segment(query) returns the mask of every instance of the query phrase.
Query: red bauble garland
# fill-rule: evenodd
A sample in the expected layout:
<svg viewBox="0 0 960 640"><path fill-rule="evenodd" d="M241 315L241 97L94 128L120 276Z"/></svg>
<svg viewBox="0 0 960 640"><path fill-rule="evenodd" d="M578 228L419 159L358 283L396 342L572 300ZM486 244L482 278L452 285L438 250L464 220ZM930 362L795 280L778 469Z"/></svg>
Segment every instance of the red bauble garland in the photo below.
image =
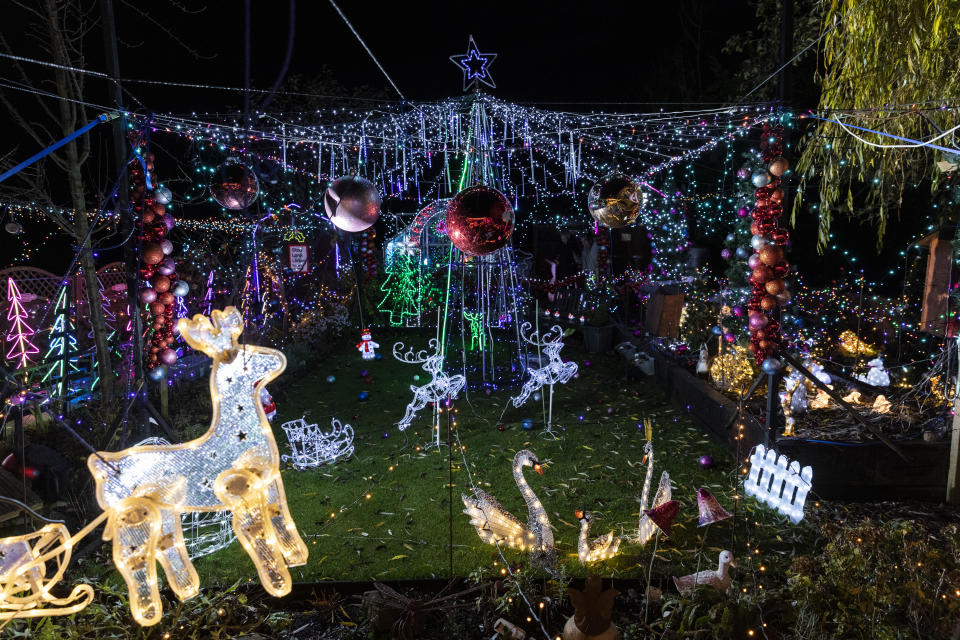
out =
<svg viewBox="0 0 960 640"><path fill-rule="evenodd" d="M172 291L177 282L175 263L170 256L173 245L166 236L173 223L173 218L164 205L157 201L154 190L147 187L144 166L150 174L152 184L157 184L154 172L154 153L145 153L143 163L137 159L128 166L131 184L131 203L138 226L141 254L140 276L141 280L140 303L147 305L148 313L145 328L150 333L149 344L145 345L145 364L148 369L153 369L161 365L172 365L178 357L171 347L174 342L174 310L175 298ZM149 282L149 288L143 285Z"/></svg>
<svg viewBox="0 0 960 640"><path fill-rule="evenodd" d="M605 275L609 266L609 256L610 234L609 228L602 226L597 230L595 242L597 246L597 269L600 274Z"/></svg>
<svg viewBox="0 0 960 640"><path fill-rule="evenodd" d="M763 129L761 147L761 158L767 167L766 176L769 182L755 190L756 203L752 216L754 221L750 229L763 240L754 247L756 258L752 259L757 265L748 279L754 287L748 303L749 328L751 335L750 349L753 353L758 364L773 356L782 345L783 340L780 329L778 307L789 300L790 295L783 280L789 271L789 264L785 261L786 246L789 242L789 236L786 230L779 227L779 220L783 212L783 197L782 176L789 166L783 155L783 127L766 124Z"/></svg>

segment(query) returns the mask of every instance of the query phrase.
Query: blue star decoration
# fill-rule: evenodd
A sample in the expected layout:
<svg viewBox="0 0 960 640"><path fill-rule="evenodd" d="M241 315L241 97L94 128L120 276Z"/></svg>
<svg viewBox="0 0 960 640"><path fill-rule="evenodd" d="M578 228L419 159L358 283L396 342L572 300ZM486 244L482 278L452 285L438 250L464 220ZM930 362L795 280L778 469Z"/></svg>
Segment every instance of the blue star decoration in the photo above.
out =
<svg viewBox="0 0 960 640"><path fill-rule="evenodd" d="M452 55L449 59L463 71L463 92L471 88L479 88L480 82L492 88L497 88L489 72L489 66L497 57L497 53L480 53L472 35L469 38L467 53L460 55Z"/></svg>

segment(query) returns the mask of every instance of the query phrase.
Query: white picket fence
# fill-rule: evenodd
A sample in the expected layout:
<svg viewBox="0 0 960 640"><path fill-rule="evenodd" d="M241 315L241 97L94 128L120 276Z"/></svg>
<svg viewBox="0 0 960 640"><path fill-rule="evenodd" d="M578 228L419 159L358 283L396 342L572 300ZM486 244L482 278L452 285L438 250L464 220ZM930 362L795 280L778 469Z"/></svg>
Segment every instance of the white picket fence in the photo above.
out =
<svg viewBox="0 0 960 640"><path fill-rule="evenodd" d="M756 445L750 457L751 467L744 488L746 494L753 496L760 502L764 503L786 516L796 525L803 519L805 500L811 488L813 471L811 466L801 467L797 461L791 461L784 455L779 455L772 449L767 450L763 445Z"/></svg>

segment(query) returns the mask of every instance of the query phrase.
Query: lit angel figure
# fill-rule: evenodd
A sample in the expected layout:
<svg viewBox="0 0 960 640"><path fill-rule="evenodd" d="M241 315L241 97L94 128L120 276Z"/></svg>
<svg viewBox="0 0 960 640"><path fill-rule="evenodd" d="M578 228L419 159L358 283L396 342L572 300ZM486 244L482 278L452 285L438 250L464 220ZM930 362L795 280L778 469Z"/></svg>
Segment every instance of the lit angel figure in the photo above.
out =
<svg viewBox="0 0 960 640"><path fill-rule="evenodd" d="M412 364L423 363L422 368L431 375L431 382L418 387L411 384L410 389L414 394L414 398L407 406L405 414L398 424L399 429L403 431L408 427L421 409L431 402L437 405L442 401L452 399L458 395L465 385L467 379L462 375L448 375L442 371L442 365L443 355L440 350L436 339L431 339L428 346L434 351L434 355L428 357L426 349L415 353L412 348L403 354L404 344L400 341L393 346L393 356L402 362ZM439 430L437 430L437 437L439 443Z"/></svg>
<svg viewBox="0 0 960 640"><path fill-rule="evenodd" d="M178 321L180 333L191 346L213 358L209 382L214 417L208 432L196 440L174 445L140 446L117 452L100 452L90 456L87 464L96 484L96 496L107 520L103 537L113 541L113 561L128 586L131 612L138 623L145 626L157 624L163 616L157 577L157 562L162 566L169 586L181 601L199 593L199 578L186 549L181 523L183 513L231 511L234 532L256 567L264 589L276 598L288 594L293 584L288 567L306 564L308 552L290 515L279 470L280 458L274 436L259 399L260 390L283 371L287 362L281 351L245 344L239 340L244 321L238 310L230 306L224 312L214 311L211 318L199 315Z"/></svg>
<svg viewBox="0 0 960 640"><path fill-rule="evenodd" d="M552 421L552 402L554 385L558 383L565 384L577 373L578 367L576 363L570 362L563 362L559 354L564 345L561 339L563 333L560 326L555 325L541 336L537 331L531 332L531 323L525 321L520 327L520 334L523 339L541 352L540 363L547 359L547 364L543 365L538 368L526 367L530 377L525 383L521 391L517 396L510 398L513 407L519 407L527 401L531 394L546 385L550 387L549 411L547 422L547 430L543 433L552 433L550 428Z"/></svg>
<svg viewBox="0 0 960 640"><path fill-rule="evenodd" d="M513 515L504 509L497 500L482 490L474 488L475 497L461 496L466 509L462 512L470 517L470 521L483 541L492 544L502 543L511 548L532 553L534 561L540 566L551 569L557 561L552 530L545 509L525 479L523 473L524 467L531 466L539 474L543 473L541 465L535 454L528 450L521 450L516 453L513 462L513 476L528 508L528 524L524 525Z"/></svg>
<svg viewBox="0 0 960 640"><path fill-rule="evenodd" d="M367 360L374 359L376 355L375 349L380 347L380 345L372 340L372 336L369 329L364 329L361 336L361 343L357 343L356 347L362 356L362 359Z"/></svg>
<svg viewBox="0 0 960 640"><path fill-rule="evenodd" d="M581 525L578 543L578 556L581 563L585 564L605 560L610 558L617 554L621 539L611 531L593 540L589 540L589 533L593 518L592 512L577 510L576 515Z"/></svg>
<svg viewBox="0 0 960 640"><path fill-rule="evenodd" d="M644 461L648 464L640 501L640 513L636 543L642 545L649 541L657 531L657 525L643 512L655 509L672 500L672 491L670 478L666 469L662 472L657 491L652 504L648 502L653 473L654 457L652 443L652 421L645 417L644 422L647 440L644 449Z"/></svg>

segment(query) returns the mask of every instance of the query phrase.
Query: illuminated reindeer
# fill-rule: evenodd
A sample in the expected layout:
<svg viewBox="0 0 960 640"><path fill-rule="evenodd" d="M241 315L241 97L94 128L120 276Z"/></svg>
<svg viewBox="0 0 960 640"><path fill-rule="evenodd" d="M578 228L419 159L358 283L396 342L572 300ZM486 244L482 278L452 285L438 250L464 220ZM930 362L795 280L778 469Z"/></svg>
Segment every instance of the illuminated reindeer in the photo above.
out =
<svg viewBox="0 0 960 640"><path fill-rule="evenodd" d="M393 356L402 362L411 364L423 363L423 369L431 375L431 382L418 387L411 384L410 388L414 395L413 400L407 405L405 414L398 424L400 431L405 430L411 423L416 416L417 412L424 408L429 402L439 403L443 400L454 398L464 387L467 379L462 375L448 375L442 371L442 364L443 356L440 350L436 339L431 339L428 346L434 351L434 355L428 357L426 349L415 353L411 347L406 353L402 353L404 346L402 342L396 343L393 348Z"/></svg>
<svg viewBox="0 0 960 640"><path fill-rule="evenodd" d="M528 321L521 324L520 333L523 339L541 351L540 368L527 367L530 377L525 383L520 393L509 400L515 408L524 404L531 394L546 385L550 387L550 407L545 434L553 434L551 429L553 388L556 383L566 384L577 372L578 368L577 363L569 362L563 362L559 354L564 345L561 339L563 335L561 327L557 324L541 336L538 331L531 332L531 325ZM547 364L543 364L544 355L548 359Z"/></svg>
<svg viewBox="0 0 960 640"><path fill-rule="evenodd" d="M181 600L197 595L200 581L187 553L181 528L181 512L232 511L234 532L255 564L265 591L280 597L290 592L292 582L288 567L305 564L308 553L289 513L279 471L280 455L259 399L260 390L286 368L285 356L277 350L238 343L244 322L236 308L230 307L223 312L214 310L210 319L201 315L179 321L179 331L191 346L214 358L209 381L214 414L208 433L195 440L176 445L138 446L119 452L103 452L88 459L88 466L95 479L97 499L108 518L102 538L113 541L113 560L128 585L132 615L141 626L159 623L162 611L158 593L156 561L163 567L170 587Z"/></svg>

